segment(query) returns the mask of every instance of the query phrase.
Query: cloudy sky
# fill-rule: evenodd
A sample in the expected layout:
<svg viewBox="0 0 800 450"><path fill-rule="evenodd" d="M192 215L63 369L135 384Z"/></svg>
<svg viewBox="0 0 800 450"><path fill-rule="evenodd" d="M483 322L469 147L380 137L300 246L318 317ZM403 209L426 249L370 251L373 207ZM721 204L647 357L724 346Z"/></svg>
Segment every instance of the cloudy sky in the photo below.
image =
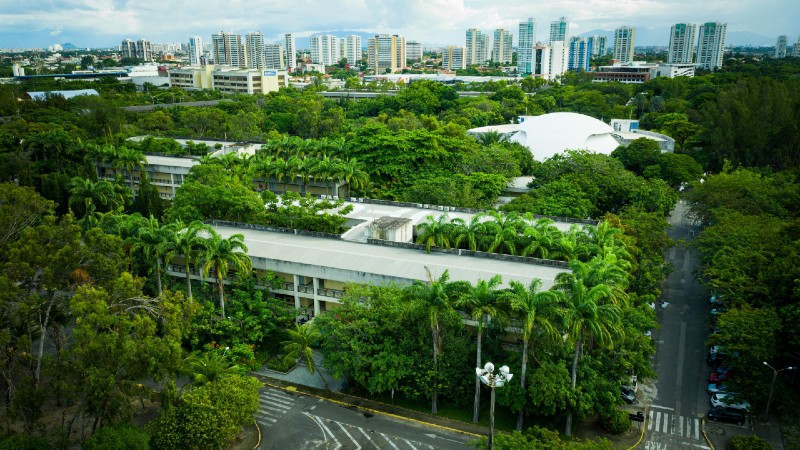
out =
<svg viewBox="0 0 800 450"><path fill-rule="evenodd" d="M729 32L748 32L771 37L786 33L794 43L800 33L800 10L794 0L552 0L548 2L529 0L478 1L472 0L208 0L200 1L172 0L0 0L0 48L17 47L45 47L52 44L70 42L80 47L108 47L116 45L124 38L147 39L155 43L185 42L191 34L207 39L215 31L223 30L241 33L260 31L272 42L288 31L303 36L317 32L341 30L401 34L408 39L421 40L426 46L463 44L465 29L473 27L484 29L507 28L515 35L519 22L528 17L536 18L539 39L546 39L550 22L561 16L569 17L573 35L596 29L612 29L621 25L662 29L676 22L727 21Z"/></svg>

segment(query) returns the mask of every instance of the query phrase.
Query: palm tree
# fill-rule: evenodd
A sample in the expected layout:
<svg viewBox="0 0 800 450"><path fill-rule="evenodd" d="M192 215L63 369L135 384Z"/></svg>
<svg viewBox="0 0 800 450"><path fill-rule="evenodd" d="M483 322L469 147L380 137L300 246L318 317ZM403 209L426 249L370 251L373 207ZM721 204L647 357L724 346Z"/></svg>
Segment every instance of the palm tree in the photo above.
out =
<svg viewBox="0 0 800 450"><path fill-rule="evenodd" d="M478 240L486 231L485 224L481 221L485 215L484 213L477 213L470 218L469 225L462 218L454 218L451 223L455 226L453 233L455 236L453 246L458 249L461 242L466 240L467 248L472 251L476 251L478 247Z"/></svg>
<svg viewBox="0 0 800 450"><path fill-rule="evenodd" d="M351 195L353 190L362 189L368 185L369 181L369 175L363 168L363 164L354 158L350 158L342 162L341 169L341 176L348 185Z"/></svg>
<svg viewBox="0 0 800 450"><path fill-rule="evenodd" d="M318 372L326 388L329 389L328 383L323 374L316 365L313 348L320 339L320 334L317 330L313 322L308 322L302 325L296 324L295 330L287 330L290 339L282 342L283 350L286 354L285 358L290 361L294 361L298 358L303 358L310 374Z"/></svg>
<svg viewBox="0 0 800 450"><path fill-rule="evenodd" d="M531 240L521 253L522 256L528 256L539 257L544 259L549 258L550 250L561 235L560 231L553 225L553 220L544 218L536 220L531 226L525 228L522 234Z"/></svg>
<svg viewBox="0 0 800 450"><path fill-rule="evenodd" d="M611 298L611 288L605 284L597 284L590 288L584 283L584 279L569 272L563 272L556 277L555 291L559 296L562 316L566 334L575 347L574 352L571 379L573 391L576 387L577 381L577 367L579 359L583 355L584 340L588 338L591 342L606 348L613 348L615 341L624 334L621 324L621 312L617 305L604 301ZM565 434L571 437L572 427L572 412L567 417Z"/></svg>
<svg viewBox="0 0 800 450"><path fill-rule="evenodd" d="M479 280L474 287L470 286L468 292L456 301L455 305L460 308L467 308L473 320L477 320L477 338L476 367L482 367L481 353L482 351L482 336L484 327L487 321L496 318L506 316L501 306L502 300L495 289L502 283L502 279L500 275L495 275L489 280ZM475 388L473 422L477 423L479 419L480 399L480 394L481 382L479 376L475 376Z"/></svg>
<svg viewBox="0 0 800 450"><path fill-rule="evenodd" d="M320 160L312 157L304 156L299 160L297 176L298 174L301 180L300 193L303 194L307 193L309 181L315 173Z"/></svg>
<svg viewBox="0 0 800 450"><path fill-rule="evenodd" d="M128 174L130 182L130 189L135 197L135 193L133 179L133 170L137 168L141 171L144 171L144 166L147 162L146 158L143 153L135 149L124 147L120 147L116 149L113 157L112 164L115 168L124 168Z"/></svg>
<svg viewBox="0 0 800 450"><path fill-rule="evenodd" d="M508 214L504 214L493 211L488 212L493 217L493 221L486 222L486 228L488 232L493 238L489 244L487 251L492 253L501 248L505 248L510 255L516 255L516 244L519 234L519 230L523 223L519 216L515 211Z"/></svg>
<svg viewBox="0 0 800 450"><path fill-rule="evenodd" d="M103 180L96 182L96 183L88 179L77 177L73 177L70 182L70 194L69 205L70 209L74 208L77 204L83 206L85 216L90 209L90 205L94 206L96 211L98 206L102 206L106 210L113 210L122 205L122 200L116 193L112 184Z"/></svg>
<svg viewBox="0 0 800 450"><path fill-rule="evenodd" d="M292 163L292 159L276 158L272 164L270 175L275 177L279 183L282 183L284 177L293 180L295 176L296 172L296 165ZM285 193L286 189L286 185L284 182L283 190Z"/></svg>
<svg viewBox="0 0 800 450"><path fill-rule="evenodd" d="M274 159L272 156L264 154L260 154L255 162L251 165L254 176L263 177L265 189L269 191L269 183L271 178L275 172L275 166Z"/></svg>
<svg viewBox="0 0 800 450"><path fill-rule="evenodd" d="M324 180L326 189L326 194L329 194L329 185L332 178L338 178L339 168L339 160L335 158L331 158L325 155L316 163L313 169L313 176L315 181Z"/></svg>
<svg viewBox="0 0 800 450"><path fill-rule="evenodd" d="M172 235L174 232L172 226L168 225L160 225L158 219L151 216L139 230L136 236L127 239L127 241L132 244L130 252L140 251L146 260L151 261L153 265L153 270L156 275L158 295L161 296L162 292L162 284L161 275L163 258L169 254L172 250L175 239Z"/></svg>
<svg viewBox="0 0 800 450"><path fill-rule="evenodd" d="M540 291L542 284L541 279L534 279L527 287L516 281L510 281L510 290L503 294L505 299L509 301L513 310L521 321L521 328L523 340L522 360L520 380L521 387L525 392L528 350L533 332L536 327L546 337L554 340L558 339L559 334L553 323L554 307L559 299L553 291ZM521 431L523 426L524 418L524 408L519 411L516 430Z"/></svg>
<svg viewBox="0 0 800 450"><path fill-rule="evenodd" d="M173 224L176 230L173 236L175 240L171 245L175 254L183 255L184 259L188 298L192 299L191 272L191 262L197 257L204 253L206 240L203 236L205 234L210 234L210 227L199 221L195 221L186 226L181 221Z"/></svg>
<svg viewBox="0 0 800 450"><path fill-rule="evenodd" d="M474 136L482 146L488 146L506 141L506 135L497 131L487 131L489 132L480 133Z"/></svg>
<svg viewBox="0 0 800 450"><path fill-rule="evenodd" d="M409 311L426 317L431 330L434 370L438 377L438 362L439 356L442 350L441 321L456 313L450 298L449 274L446 270L439 279L434 280L426 266L428 282L416 281L405 290L404 294L410 300ZM432 394L432 401L431 412L435 415L438 411L437 403L438 391L434 386Z"/></svg>
<svg viewBox="0 0 800 450"><path fill-rule="evenodd" d="M223 238L212 229L210 238L206 240L206 253L202 256L203 262L202 273L204 277L208 276L210 270L213 268L213 272L219 292L219 300L222 318L225 318L224 285L224 279L227 275L231 267L239 273L248 272L252 271L252 262L250 258L247 254L247 247L244 243L244 236L241 234L235 234L227 238Z"/></svg>
<svg viewBox="0 0 800 450"><path fill-rule="evenodd" d="M451 225L448 221L448 214L443 214L435 219L432 215L426 216L426 222L419 225L420 233L417 238L416 244L424 244L429 254L432 246L434 246L445 249L451 247L449 237Z"/></svg>
<svg viewBox="0 0 800 450"><path fill-rule="evenodd" d="M199 386L222 379L228 376L236 374L238 370L238 366L233 364L223 354L216 351L209 351L199 355L195 354L191 354L184 359L180 367L180 372L191 377L192 381L188 386Z"/></svg>

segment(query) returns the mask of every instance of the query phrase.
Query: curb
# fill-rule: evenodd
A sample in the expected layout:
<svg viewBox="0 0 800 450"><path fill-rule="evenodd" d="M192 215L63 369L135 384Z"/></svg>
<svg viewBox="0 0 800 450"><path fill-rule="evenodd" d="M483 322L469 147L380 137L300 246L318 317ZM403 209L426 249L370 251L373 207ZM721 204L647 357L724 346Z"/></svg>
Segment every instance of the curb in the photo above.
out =
<svg viewBox="0 0 800 450"><path fill-rule="evenodd" d="M701 428L703 436L708 445L712 450L716 450L716 449L713 444L708 437L705 428L705 420L703 417L701 420Z"/></svg>
<svg viewBox="0 0 800 450"><path fill-rule="evenodd" d="M483 435L470 432L429 422L395 414L359 405L356 405L306 391L307 390L300 391L294 386L287 387L274 384L264 381L264 385L274 388L295 393L300 393L312 397L321 399L341 405L355 408L359 410L366 411L372 413L379 414L406 421L420 424L443 430L478 437L484 436Z"/></svg>
<svg viewBox="0 0 800 450"><path fill-rule="evenodd" d="M258 431L258 440L256 444L253 448L253 450L257 450L259 447L262 440L262 435L260 427L256 421L255 425Z"/></svg>
<svg viewBox="0 0 800 450"><path fill-rule="evenodd" d="M632 450L636 448L641 442L643 440L644 432L645 429L647 424L648 410L649 409L645 408L644 415L645 420L642 423L640 436L638 440L635 444L628 448L628 450Z"/></svg>

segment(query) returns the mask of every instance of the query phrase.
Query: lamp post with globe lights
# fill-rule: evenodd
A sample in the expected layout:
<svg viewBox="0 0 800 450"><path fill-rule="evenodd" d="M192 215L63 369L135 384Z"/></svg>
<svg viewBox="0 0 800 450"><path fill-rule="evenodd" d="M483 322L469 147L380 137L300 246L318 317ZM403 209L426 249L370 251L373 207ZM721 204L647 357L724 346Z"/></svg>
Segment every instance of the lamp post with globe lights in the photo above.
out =
<svg viewBox="0 0 800 450"><path fill-rule="evenodd" d="M488 446L488 450L492 450L493 446L494 415L495 395L495 388L503 386L512 379L513 374L509 373L509 369L508 366L501 366L498 373L494 373L494 366L491 362L487 362L483 368L476 368L476 373L482 383L489 387L491 391L490 406L490 424Z"/></svg>
<svg viewBox="0 0 800 450"><path fill-rule="evenodd" d="M796 368L792 366L777 370L765 361L764 360L763 364L773 370L774 375L772 382L769 396L766 408L763 422L766 423L767 421L768 414L771 401L777 376L781 372L785 370L793 370Z"/></svg>

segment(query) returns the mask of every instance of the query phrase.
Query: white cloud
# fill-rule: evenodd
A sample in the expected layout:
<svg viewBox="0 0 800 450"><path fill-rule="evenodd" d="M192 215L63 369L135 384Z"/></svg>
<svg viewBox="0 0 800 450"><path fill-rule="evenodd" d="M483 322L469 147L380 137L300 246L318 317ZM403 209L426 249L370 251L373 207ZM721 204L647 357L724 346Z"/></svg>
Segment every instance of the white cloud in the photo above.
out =
<svg viewBox="0 0 800 450"><path fill-rule="evenodd" d="M790 0L705 0L560 0L534 3L530 0L507 0L501 3L473 0L315 0L278 1L210 0L203 2L189 2L174 0L78 0L15 2L0 0L0 33L3 37L18 34L35 46L48 42L52 36L71 39L79 45L105 46L114 45L124 38L146 38L156 42L183 42L191 35L209 36L212 32L223 30L243 33L258 30L271 37L277 38L288 31L301 35L324 31L345 30L398 33L431 45L463 44L465 30L474 26L489 31L495 28L505 28L516 34L518 22L532 16L537 20L540 38L545 39L549 23L561 16L568 17L576 34L598 28L612 29L623 24L646 28L666 28L677 22L728 21L729 30L748 31L768 36L783 34L795 35L799 33L800 11Z"/></svg>

